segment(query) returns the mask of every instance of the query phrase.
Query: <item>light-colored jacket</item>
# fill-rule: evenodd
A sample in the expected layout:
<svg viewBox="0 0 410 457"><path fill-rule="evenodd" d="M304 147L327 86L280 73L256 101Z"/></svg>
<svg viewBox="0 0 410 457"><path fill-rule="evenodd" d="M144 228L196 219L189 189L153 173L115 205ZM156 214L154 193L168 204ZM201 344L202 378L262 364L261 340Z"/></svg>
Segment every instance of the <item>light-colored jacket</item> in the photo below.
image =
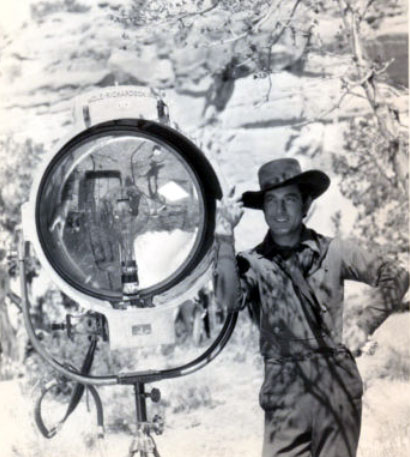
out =
<svg viewBox="0 0 410 457"><path fill-rule="evenodd" d="M276 355L279 349L301 346L315 348L317 341L303 311L303 305L290 278L278 265L274 260L274 250L267 236L261 244L254 248L240 253L236 256L232 239L223 236L218 239L216 271L215 270L216 298L231 310L241 310L247 305L261 330L260 342L262 355L270 357ZM356 241L325 237L309 229L305 229L301 244L303 256L309 255L314 259L304 277L315 293L319 306L318 311L335 344L342 342L343 316L344 280L360 281L378 289L378 294L369 306L363 309L359 319L358 325L370 334L394 311L399 308L409 285L409 276L407 272L393 263L385 260L379 255L362 249Z"/></svg>

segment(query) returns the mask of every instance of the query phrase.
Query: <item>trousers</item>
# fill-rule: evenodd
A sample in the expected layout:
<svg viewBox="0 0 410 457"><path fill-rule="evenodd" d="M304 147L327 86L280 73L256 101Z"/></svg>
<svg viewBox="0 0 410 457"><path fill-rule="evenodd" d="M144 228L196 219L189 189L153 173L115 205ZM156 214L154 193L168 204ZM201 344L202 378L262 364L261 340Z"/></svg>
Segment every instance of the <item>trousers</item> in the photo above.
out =
<svg viewBox="0 0 410 457"><path fill-rule="evenodd" d="M262 453L263 457L355 457L360 434L363 384L354 359L348 351L330 356L316 355L306 360L265 360L265 378L259 394L260 405L265 411L264 443Z"/></svg>

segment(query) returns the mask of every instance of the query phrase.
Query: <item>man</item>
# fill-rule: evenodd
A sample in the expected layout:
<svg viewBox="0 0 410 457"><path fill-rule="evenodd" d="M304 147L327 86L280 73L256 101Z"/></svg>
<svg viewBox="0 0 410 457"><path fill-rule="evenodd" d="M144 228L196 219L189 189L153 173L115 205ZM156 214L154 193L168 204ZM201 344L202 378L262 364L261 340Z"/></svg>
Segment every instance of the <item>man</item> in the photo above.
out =
<svg viewBox="0 0 410 457"><path fill-rule="evenodd" d="M218 211L216 231L217 246L216 283L216 294L219 301L226 304L230 310L239 310L247 305L260 330L260 350L265 362L265 377L259 396L261 406L265 411L265 424L263 457L285 456L290 457L355 457L360 432L361 412L362 382L351 352L342 344L343 280L356 280L380 288L380 301L364 309L358 323L357 334L362 343L389 314L400 305L409 283L408 273L364 249L352 241L325 237L304 226L303 221L313 200L327 190L331 180L319 169L302 172L298 162L293 159L278 159L263 165L259 171L260 190L243 194L241 202L228 197L222 202ZM244 207L263 210L269 230L261 244L235 256L233 231L242 216Z"/></svg>

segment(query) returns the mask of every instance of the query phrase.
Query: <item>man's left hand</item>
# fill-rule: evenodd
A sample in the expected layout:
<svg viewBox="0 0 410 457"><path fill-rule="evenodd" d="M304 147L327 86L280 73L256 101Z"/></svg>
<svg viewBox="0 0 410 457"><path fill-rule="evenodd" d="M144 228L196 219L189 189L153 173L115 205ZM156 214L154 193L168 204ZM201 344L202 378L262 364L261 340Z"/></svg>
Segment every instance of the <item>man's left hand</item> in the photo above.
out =
<svg viewBox="0 0 410 457"><path fill-rule="evenodd" d="M357 357L363 353L368 341L368 334L360 327L356 326L355 328L351 330L348 340L348 346L354 356Z"/></svg>

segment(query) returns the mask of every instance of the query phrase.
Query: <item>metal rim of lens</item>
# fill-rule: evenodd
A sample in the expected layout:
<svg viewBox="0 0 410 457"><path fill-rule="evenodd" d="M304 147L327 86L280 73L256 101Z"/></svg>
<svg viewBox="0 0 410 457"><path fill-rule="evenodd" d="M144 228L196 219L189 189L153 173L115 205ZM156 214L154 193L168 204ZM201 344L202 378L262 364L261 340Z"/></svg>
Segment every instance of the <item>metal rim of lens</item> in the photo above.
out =
<svg viewBox="0 0 410 457"><path fill-rule="evenodd" d="M81 132L65 144L57 153L48 165L41 179L36 198L35 211L36 224L38 228L39 241L49 263L61 278L77 290L89 296L113 303L123 301L123 293L99 293L86 287L68 275L51 254L40 223L40 210L43 192L50 178L64 156L86 141L105 135L123 133L146 138L156 143L163 144L166 148L174 151L181 162L188 165L184 168L191 170L190 176L195 178L197 185L198 199L203 202L203 225L200 229L200 233L188 257L175 272L157 284L140 290L140 296L144 298L160 294L171 289L185 278L201 261L212 245L216 205L215 199L220 198L222 193L218 180L209 162L204 155L193 143L180 133L169 127L155 122L138 119L122 119L101 123Z"/></svg>

